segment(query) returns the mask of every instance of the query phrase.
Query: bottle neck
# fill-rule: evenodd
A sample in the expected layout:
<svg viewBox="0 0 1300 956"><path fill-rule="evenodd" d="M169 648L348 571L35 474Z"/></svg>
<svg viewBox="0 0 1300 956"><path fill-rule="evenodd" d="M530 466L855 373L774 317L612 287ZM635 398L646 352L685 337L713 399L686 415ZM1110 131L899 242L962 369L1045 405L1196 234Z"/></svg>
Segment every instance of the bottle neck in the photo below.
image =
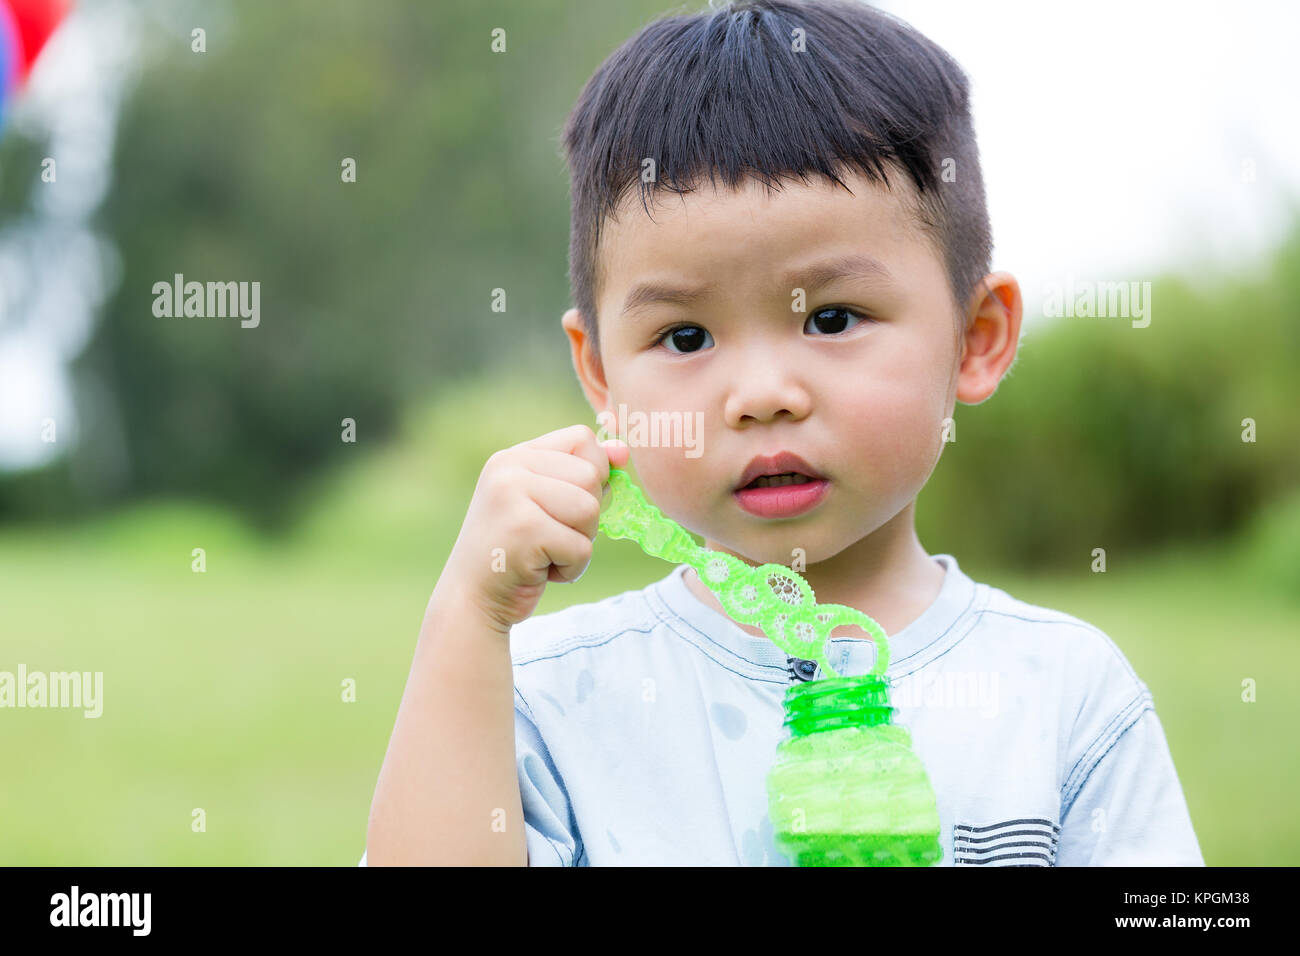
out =
<svg viewBox="0 0 1300 956"><path fill-rule="evenodd" d="M893 708L889 703L888 684L878 676L869 674L864 676L831 678L807 682L790 687L785 694L785 725L795 738L816 732L847 727L861 727L890 724Z"/></svg>

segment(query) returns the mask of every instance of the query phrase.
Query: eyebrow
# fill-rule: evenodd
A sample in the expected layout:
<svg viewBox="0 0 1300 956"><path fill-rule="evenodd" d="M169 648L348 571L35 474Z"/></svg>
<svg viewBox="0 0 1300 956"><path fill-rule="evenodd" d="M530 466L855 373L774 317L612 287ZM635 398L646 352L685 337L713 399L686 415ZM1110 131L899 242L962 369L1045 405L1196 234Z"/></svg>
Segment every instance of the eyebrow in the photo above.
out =
<svg viewBox="0 0 1300 956"><path fill-rule="evenodd" d="M711 284L693 287L679 287L659 282L645 282L634 287L626 298L622 313L625 316L654 304L667 304L688 307L708 298L717 291L717 287Z"/></svg>
<svg viewBox="0 0 1300 956"><path fill-rule="evenodd" d="M838 280L854 279L888 283L893 281L893 276L879 260L863 254L851 254L791 270L782 276L781 286L790 288L801 287L807 291L814 290ZM621 315L625 316L654 304L665 304L689 307L709 298L719 290L715 284L682 287L660 282L653 281L637 284L627 295Z"/></svg>
<svg viewBox="0 0 1300 956"><path fill-rule="evenodd" d="M869 280L880 282L893 282L893 276L882 262L866 254L850 254L791 271L784 277L783 285L793 288L801 283L805 290L817 289L838 280L849 279Z"/></svg>

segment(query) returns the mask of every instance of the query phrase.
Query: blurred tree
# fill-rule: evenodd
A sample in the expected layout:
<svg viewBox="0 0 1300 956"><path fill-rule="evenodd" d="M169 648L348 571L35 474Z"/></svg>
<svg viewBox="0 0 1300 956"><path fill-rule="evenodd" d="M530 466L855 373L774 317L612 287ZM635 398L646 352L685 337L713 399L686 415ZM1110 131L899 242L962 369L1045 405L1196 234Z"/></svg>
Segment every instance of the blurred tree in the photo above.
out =
<svg viewBox="0 0 1300 956"><path fill-rule="evenodd" d="M323 5L302 0L177 7L168 0L153 0L148 63L120 121L114 184L101 219L120 250L123 279L76 370L83 438L71 461L0 481L0 516L49 514L134 497L202 497L230 503L267 522L290 517L304 481L353 448L340 440L342 418L355 418L362 447L386 437L400 412L434 385L468 380L499 360L575 389L557 319L568 300L566 274L568 192L559 139L564 117L593 68L640 25L674 5L648 1L553 0ZM1026 335L1016 367L988 403L957 409L958 434L918 502L918 530L929 548L1022 567L1085 561L1091 547L1137 548L1228 533L1266 502L1300 483L1294 377L1300 356L1300 220L1291 239L1258 273L1191 284L1175 277L1155 281L1153 323L1143 330L1117 319L1065 319ZM178 273L188 280L261 282L261 324L244 330L236 319L155 318L152 287ZM13 136L4 149L29 159L43 154ZM191 52L191 29L206 27L206 53ZM1257 421L1258 442L1241 442L1242 418ZM0 204L13 203L14 180L0 180ZM356 159L356 183L341 181L344 159ZM493 30L504 29L505 53L492 53ZM507 312L490 309L497 288L507 295Z"/></svg>
<svg viewBox="0 0 1300 956"><path fill-rule="evenodd" d="M30 480L8 503L39 510L161 494L216 498L271 524L285 515L300 480L345 452L340 421L352 417L364 443L387 436L399 409L439 381L471 375L503 350L530 350L562 374L568 365L558 321L567 301L567 182L558 140L564 117L590 70L659 5L542 0L525 4L501 2L318 4L307 0L245 1L177 12L162 2L149 7L148 64L120 119L113 186L101 219L121 254L123 278L75 372L82 440L71 461L41 472L39 485L59 495L42 496ZM187 281L260 282L260 325L242 329L237 319L154 317L152 286L179 274ZM190 48L193 28L205 28L205 53ZM492 311L494 289L504 290L507 312ZM505 52L492 52L493 30L504 30ZM344 160L356 160L355 182L343 182Z"/></svg>
<svg viewBox="0 0 1300 956"><path fill-rule="evenodd" d="M1294 383L1300 360L1300 217L1297 213L1289 239L1251 276L1161 277L1152 283L1152 323L1137 329L1125 318L1069 317L1022 335L1018 360L993 397L979 406L956 406L957 440L948 447L918 503L918 532L929 549L968 555L972 563L1033 568L1049 565L1087 566L1093 547L1136 552L1176 540L1208 541L1240 529L1260 508L1300 486L1300 410ZM1243 441L1246 418L1255 422L1255 442Z"/></svg>

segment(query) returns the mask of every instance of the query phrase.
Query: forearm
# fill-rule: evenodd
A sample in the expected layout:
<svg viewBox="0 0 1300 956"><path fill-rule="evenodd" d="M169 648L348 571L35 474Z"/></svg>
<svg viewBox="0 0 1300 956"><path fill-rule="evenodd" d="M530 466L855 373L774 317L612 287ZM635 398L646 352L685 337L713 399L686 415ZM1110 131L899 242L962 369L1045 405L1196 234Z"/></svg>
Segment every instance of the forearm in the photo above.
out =
<svg viewBox="0 0 1300 956"><path fill-rule="evenodd" d="M435 591L425 616L409 676L372 801L367 836L367 862L371 865L527 865L527 853L521 799L515 765L513 682L508 635L488 625L483 615L465 606L458 596Z"/></svg>

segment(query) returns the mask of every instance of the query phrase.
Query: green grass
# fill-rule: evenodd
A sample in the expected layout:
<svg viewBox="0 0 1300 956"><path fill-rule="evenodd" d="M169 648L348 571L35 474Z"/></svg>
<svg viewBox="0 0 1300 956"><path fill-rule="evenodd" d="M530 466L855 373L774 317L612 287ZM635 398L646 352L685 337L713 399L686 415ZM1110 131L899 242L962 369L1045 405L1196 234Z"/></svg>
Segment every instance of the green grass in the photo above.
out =
<svg viewBox="0 0 1300 956"><path fill-rule="evenodd" d="M150 506L69 529L0 530L0 670L103 671L103 717L87 720L78 710L0 710L0 864L355 864L363 849L369 803L402 691L423 609L458 529L482 461L492 450L586 416L577 405L528 404L533 418L468 429L463 416L485 404L471 395L460 409L445 407L414 424L399 446L368 456L317 490L307 517L291 540L268 545L225 514L182 504ZM1292 733L1300 721L1300 607L1238 568L1225 550L1127 563L1112 554L1108 573L1021 579L985 567L965 570L1023 600L1072 613L1108 631L1152 690L1207 862L1212 865L1300 863L1300 826L1290 809L1300 778ZM627 542L598 538L591 570L575 585L550 587L538 613L643 586L668 570ZM1240 701L1244 678L1257 680L1257 703ZM190 570L194 547L206 549L206 573ZM190 829L195 807L206 812L206 832ZM356 702L340 699L344 679L356 681ZM522 407L498 388L490 405Z"/></svg>
<svg viewBox="0 0 1300 956"><path fill-rule="evenodd" d="M4 656L0 669L104 671L103 717L88 720L75 710L5 710L0 753L9 780L0 790L0 862L11 864L350 864L361 852L370 797L410 661L416 629L440 562L408 563L357 550L320 553L214 541L204 517L171 511L167 531L157 540L91 545L84 536L0 537L0 579L5 583ZM1300 862L1300 831L1289 805L1300 781L1291 733L1300 720L1299 608L1223 581L1213 562L1202 558L1066 579L1012 579L998 573L978 574L1024 600L1074 613L1109 632L1153 691L1207 862L1217 865ZM667 568L601 538L591 570L576 586L549 588L541 612L639 586ZM209 542L206 573L190 571L193 541ZM1241 680L1256 679L1258 702L1241 703ZM206 812L206 832L191 831L191 811L198 806ZM356 703L341 700L343 679L356 680Z"/></svg>
<svg viewBox="0 0 1300 956"><path fill-rule="evenodd" d="M1069 612L1107 631L1151 690L1168 742L1206 862L1210 865L1294 865L1300 862L1300 831L1290 797L1300 786L1300 762L1295 759L1294 728L1300 725L1300 604L1253 583L1218 551L1175 554L1131 568L1110 567L1104 575L1085 572L1070 578L1024 579L992 574L993 582L1019 599ZM1254 680L1255 702L1243 702L1243 680Z"/></svg>

